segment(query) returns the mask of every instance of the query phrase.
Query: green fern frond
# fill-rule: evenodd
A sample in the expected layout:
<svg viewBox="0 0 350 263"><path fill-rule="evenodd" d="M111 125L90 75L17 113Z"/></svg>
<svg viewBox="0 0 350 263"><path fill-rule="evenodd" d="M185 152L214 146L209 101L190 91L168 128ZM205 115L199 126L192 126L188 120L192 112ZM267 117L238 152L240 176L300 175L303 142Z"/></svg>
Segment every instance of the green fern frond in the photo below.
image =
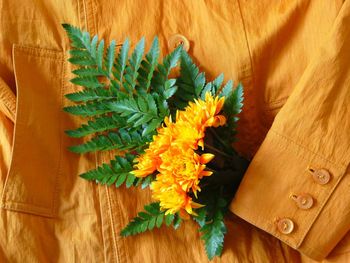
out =
<svg viewBox="0 0 350 263"><path fill-rule="evenodd" d="M83 137L92 134L103 132L109 130L126 127L126 120L119 115L114 113L115 114L113 114L109 116L104 116L98 117L93 120L88 121L87 124L84 124L78 128L74 130L69 130L65 131L68 136L78 138Z"/></svg>
<svg viewBox="0 0 350 263"><path fill-rule="evenodd" d="M221 90L218 95L220 97L225 97L227 98L233 90L233 84L232 80L229 80L224 86Z"/></svg>
<svg viewBox="0 0 350 263"><path fill-rule="evenodd" d="M157 108L157 104L152 94L147 93L143 96L139 95L137 99L132 97L119 101L108 103L111 110L118 113L123 117L127 117L127 122L133 125L133 127L144 126L151 123L156 123L156 122L160 124L163 120L165 116L160 116Z"/></svg>
<svg viewBox="0 0 350 263"><path fill-rule="evenodd" d="M138 81L138 87L140 88L139 92L148 92L150 87L152 78L157 65L158 65L158 60L160 51L159 50L159 44L158 39L156 36L153 41L152 45L149 51L146 55L144 60L142 60L141 65L141 66L138 72L139 74L137 81Z"/></svg>
<svg viewBox="0 0 350 263"><path fill-rule="evenodd" d="M71 41L71 45L76 49L70 50L71 57L68 60L73 64L85 67L85 66L89 66L93 68L97 68L103 75L107 75L102 67L103 62L104 50L104 42L105 41L101 40L97 47L98 40L98 36L94 36L91 40L89 33L80 31L79 29L73 26L66 24L62 24L67 33Z"/></svg>
<svg viewBox="0 0 350 263"><path fill-rule="evenodd" d="M106 72L107 70L107 75L110 79L111 75L114 62L115 54L116 43L115 40L112 40L107 50L107 54L105 62Z"/></svg>
<svg viewBox="0 0 350 263"><path fill-rule="evenodd" d="M114 184L117 188L124 184L128 188L133 185L139 180L130 172L133 170L133 161L135 156L130 154L126 154L125 157L116 156L114 160L111 160L109 165L103 164L96 169L87 172L80 175L83 179L92 180L102 184L107 184L108 186Z"/></svg>
<svg viewBox="0 0 350 263"><path fill-rule="evenodd" d="M163 59L162 64L158 64L157 70L156 70L151 82L152 90L160 94L162 94L165 92L169 93L164 97L170 98L175 92L177 87L174 87L176 81L172 80L173 79L168 79L170 73L172 69L176 67L180 58L181 54L182 47L180 45L179 47L169 54ZM170 90L172 91L167 91Z"/></svg>
<svg viewBox="0 0 350 263"><path fill-rule="evenodd" d="M222 84L224 79L224 74L220 74L218 77L211 82L206 83L205 87L202 90L200 95L201 99L205 100L205 94L208 92L214 96L218 94L221 89Z"/></svg>
<svg viewBox="0 0 350 263"><path fill-rule="evenodd" d="M156 202L148 205L144 206L145 212L139 212L137 216L121 231L121 236L127 236L134 235L148 231L154 229L155 227L160 228L164 224L170 226L174 221L177 216L169 214L165 216L165 212L161 210L158 202Z"/></svg>
<svg viewBox="0 0 350 263"><path fill-rule="evenodd" d="M228 93L225 97L225 101L223 109L223 113L224 113L228 120L227 124L229 128L230 129L226 129L231 133L228 138L230 138L232 143L232 141L234 141L236 133L237 123L239 119L237 116L241 111L243 106L243 98L244 94L243 91L243 87L240 82L240 84L232 91L231 89L231 92L226 92Z"/></svg>
<svg viewBox="0 0 350 263"><path fill-rule="evenodd" d="M127 93L132 94L134 90L137 83L136 81L138 76L138 71L141 65L141 63L144 51L145 44L145 40L143 37L137 44L129 60L129 64L126 67L124 76L123 87Z"/></svg>
<svg viewBox="0 0 350 263"><path fill-rule="evenodd" d="M220 209L219 209L215 211L214 216L210 219L212 220L203 225L200 229L201 234L201 239L204 240L206 252L209 259L210 260L211 260L216 256L220 256L222 252L224 241L224 235L226 234L227 230L227 229L224 222L224 212Z"/></svg>
<svg viewBox="0 0 350 263"><path fill-rule="evenodd" d="M204 242L205 248L207 255L210 260L216 256L220 256L222 252L224 241L224 236L227 231L224 221L224 216L227 212L228 204L224 197L224 192L222 187L215 187L214 185L210 185L207 189L203 189L203 191L199 197L199 202L205 204L205 206L196 210L197 215L192 218L198 223L200 228L201 238Z"/></svg>
<svg viewBox="0 0 350 263"><path fill-rule="evenodd" d="M64 107L63 110L71 114L85 117L101 115L112 111L111 110L105 102L101 103L93 102L88 102L85 104Z"/></svg>
<svg viewBox="0 0 350 263"><path fill-rule="evenodd" d="M99 70L95 68L84 68L84 67L72 71L74 74L80 77L89 77L104 76L104 72Z"/></svg>
<svg viewBox="0 0 350 263"><path fill-rule="evenodd" d="M122 86L124 73L128 60L128 54L130 46L129 41L130 40L126 39L123 44L121 48L114 64L112 73L115 79L112 83L112 90L114 94L114 95L119 96L117 95L122 94L120 91Z"/></svg>
<svg viewBox="0 0 350 263"><path fill-rule="evenodd" d="M99 151L114 150L114 149L123 150L129 150L131 149L140 150L145 147L146 143L150 142L152 138L151 135L146 136L142 136L139 131L131 131L125 128L117 130L119 131L110 132L104 135L98 135L94 137L90 140L82 144L69 147L72 152L79 153L83 153Z"/></svg>
<svg viewBox="0 0 350 263"><path fill-rule="evenodd" d="M110 91L105 89L95 89L93 90L87 89L85 90L73 93L66 94L65 97L72 101L77 102L83 102L99 100L108 100L115 99L115 97L110 94Z"/></svg>
<svg viewBox="0 0 350 263"><path fill-rule="evenodd" d="M177 91L175 94L175 100L174 104L176 104L177 108L183 109L187 105L189 101L193 101L196 98L200 97L206 81L205 78L205 74L199 72L199 69L192 60L188 54L184 50L181 53L181 65L180 76L177 80L176 84L178 87Z"/></svg>
<svg viewBox="0 0 350 263"><path fill-rule="evenodd" d="M82 86L89 89L94 89L104 87L104 85L103 84L99 82L97 78L93 76L86 76L82 77L77 77L70 80L73 84L80 86Z"/></svg>

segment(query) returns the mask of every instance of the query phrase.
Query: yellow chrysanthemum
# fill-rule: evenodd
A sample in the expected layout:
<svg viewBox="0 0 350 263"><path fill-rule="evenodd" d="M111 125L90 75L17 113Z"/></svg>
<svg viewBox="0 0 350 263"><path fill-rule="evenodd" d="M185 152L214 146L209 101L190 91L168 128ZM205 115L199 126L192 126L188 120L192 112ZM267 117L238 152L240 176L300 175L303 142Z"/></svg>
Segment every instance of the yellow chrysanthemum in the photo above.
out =
<svg viewBox="0 0 350 263"><path fill-rule="evenodd" d="M149 145L148 149L145 150L145 153L134 159L136 163L134 167L133 174L137 177L145 177L155 172L158 168L161 163L160 159L160 155L167 150L170 146L173 140L173 135L172 128L174 124L171 122L171 118L166 118L165 121L166 126L158 129L158 134L153 137L153 141Z"/></svg>
<svg viewBox="0 0 350 263"><path fill-rule="evenodd" d="M200 155L195 152L199 145L204 151L204 140L206 127L216 127L226 124L226 119L223 115L219 115L224 103L224 98L213 97L208 92L205 97L205 101L199 99L192 102L182 111L177 111L176 116L176 122L172 121L171 117L165 118L164 124L157 132L145 153L137 158L135 166L134 175L138 177L145 177L157 171L159 172L156 179L151 185L152 193L152 197L160 202L161 209L166 210L166 214L174 214L179 212L182 217L186 217L190 214L195 215L192 209L202 207L202 205L195 203L189 195L190 191L197 197L197 192L201 190L199 186L200 180L205 176L210 176L213 172L205 170L207 164L215 156L212 154L204 154Z"/></svg>
<svg viewBox="0 0 350 263"><path fill-rule="evenodd" d="M160 176L165 177L173 177L174 181L179 184L183 191L188 192L191 190L196 195L198 190L200 191L199 183L200 179L204 176L209 176L213 173L205 170L206 166L205 164L214 158L214 154L204 154L200 156L196 153L190 148L183 148L174 146L176 147L170 147L167 151L160 155L161 159L161 164L159 168Z"/></svg>
<svg viewBox="0 0 350 263"><path fill-rule="evenodd" d="M175 121L183 120L194 125L203 129L207 127L216 127L224 125L226 122L226 118L222 115L218 115L222 108L225 100L223 96L222 98L216 97L214 98L210 93L206 93L205 97L205 101L199 99L189 103L185 110L180 112L177 116L177 120Z"/></svg>
<svg viewBox="0 0 350 263"><path fill-rule="evenodd" d="M188 214L197 215L192 209L203 207L200 204L193 202L191 197L189 197L185 191L175 183L169 182L162 180L157 180L151 183L152 197L156 200L160 200L160 206L162 210L166 210L165 214L174 214L179 212L182 217L186 218L185 210Z"/></svg>

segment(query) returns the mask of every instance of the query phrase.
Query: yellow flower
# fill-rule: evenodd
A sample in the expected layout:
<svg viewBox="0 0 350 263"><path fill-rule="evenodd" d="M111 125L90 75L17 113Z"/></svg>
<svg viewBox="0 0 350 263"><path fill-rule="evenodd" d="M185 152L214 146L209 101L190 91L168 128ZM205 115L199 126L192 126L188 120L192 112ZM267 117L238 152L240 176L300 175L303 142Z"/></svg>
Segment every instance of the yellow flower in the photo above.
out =
<svg viewBox="0 0 350 263"><path fill-rule="evenodd" d="M183 148L174 146L167 149L169 150L160 155L161 159L161 164L158 171L160 172L159 177L172 177L175 182L181 187L183 191L188 192L192 190L196 197L198 191L200 191L199 183L203 176L209 176L213 173L204 169L207 167L204 165L214 158L214 154L208 154L198 155L193 149L189 148Z"/></svg>
<svg viewBox="0 0 350 263"><path fill-rule="evenodd" d="M200 155L194 151L201 147L204 151L204 140L206 127L216 127L226 124L226 119L223 115L219 115L224 103L224 98L212 97L210 93L206 93L205 101L199 99L192 102L182 111L177 111L176 116L176 122L172 121L171 117L165 118L164 125L157 130L157 132L145 153L136 158L135 170L133 172L136 177L145 177L157 171L158 173L156 179L151 185L152 197L160 202L161 209L165 210L167 214L176 214L178 211L181 217L186 218L190 214L195 215L194 209L203 206L192 201L189 193L193 193L197 198L197 192L201 191L199 184L201 179L205 176L210 176L213 172L206 170L206 164L214 158L213 154L207 153Z"/></svg>
<svg viewBox="0 0 350 263"><path fill-rule="evenodd" d="M134 167L135 169L131 172L137 177L145 177L155 172L156 171L158 166L159 166L160 160L159 156L153 155L152 152L147 151L146 153L142 155L135 159L135 162L137 162Z"/></svg>
<svg viewBox="0 0 350 263"><path fill-rule="evenodd" d="M177 121L181 119L198 127L204 129L207 127L216 127L224 125L226 122L226 118L222 115L218 115L222 108L224 104L225 98L221 97L222 98L216 97L214 98L211 94L207 92L205 96L205 101L198 99L193 102L189 102L189 104L184 111L180 112L177 116Z"/></svg>
<svg viewBox="0 0 350 263"><path fill-rule="evenodd" d="M153 141L149 145L148 149L145 150L145 153L134 159L136 163L134 167L135 169L131 172L137 177L145 177L155 172L158 168L161 162L160 158L160 154L166 151L170 146L173 139L173 135L172 128L174 124L171 122L171 118L165 118L165 124L168 126L164 127L164 126L158 129L158 134L153 137Z"/></svg>
<svg viewBox="0 0 350 263"><path fill-rule="evenodd" d="M168 181L164 180L157 180L151 183L152 197L156 200L160 200L160 206L162 210L166 210L165 214L174 214L179 212L182 217L186 219L187 218L186 214L197 215L192 209L203 207L200 204L193 202L191 197L188 196L186 192L181 189L178 185Z"/></svg>

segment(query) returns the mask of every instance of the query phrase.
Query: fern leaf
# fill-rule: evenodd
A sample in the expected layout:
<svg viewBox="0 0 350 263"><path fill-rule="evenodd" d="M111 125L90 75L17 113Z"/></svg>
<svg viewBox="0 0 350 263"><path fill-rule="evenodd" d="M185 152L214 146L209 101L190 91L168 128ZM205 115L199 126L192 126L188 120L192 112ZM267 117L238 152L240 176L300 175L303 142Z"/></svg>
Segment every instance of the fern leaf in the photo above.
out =
<svg viewBox="0 0 350 263"><path fill-rule="evenodd" d="M74 65L83 66L92 66L96 65L95 61L91 58L87 57L72 57L67 60Z"/></svg>
<svg viewBox="0 0 350 263"><path fill-rule="evenodd" d="M73 130L69 130L65 131L68 136L77 138L87 136L87 135L102 132L113 129L125 127L126 126L126 122L124 118L120 117L119 114L113 114L110 116L104 116L98 117L93 120L87 122L87 124L83 124L82 126L77 129Z"/></svg>
<svg viewBox="0 0 350 263"><path fill-rule="evenodd" d="M206 224L202 227L200 229L202 236L201 238L204 240L206 252L209 259L210 260L211 260L216 256L220 256L222 252L224 240L224 235L225 235L227 231L226 227L224 223L224 215L221 210L217 210L211 222Z"/></svg>
<svg viewBox="0 0 350 263"><path fill-rule="evenodd" d="M71 114L86 117L100 115L107 113L111 111L107 104L107 103L88 102L88 103L80 105L70 106L64 107L63 110Z"/></svg>
<svg viewBox="0 0 350 263"><path fill-rule="evenodd" d="M65 97L72 101L77 102L83 102L99 100L106 100L115 99L115 97L111 96L110 91L105 89L98 89L90 90L92 89L87 89L85 90L73 93L66 94Z"/></svg>
<svg viewBox="0 0 350 263"><path fill-rule="evenodd" d="M81 68L74 70L71 72L80 77L91 77L104 76L104 72L94 68Z"/></svg>
<svg viewBox="0 0 350 263"><path fill-rule="evenodd" d="M235 90L229 94L225 100L224 108L224 112L225 112L229 115L227 116L236 115L240 113L243 106L243 87L241 83L235 88Z"/></svg>
<svg viewBox="0 0 350 263"><path fill-rule="evenodd" d="M71 63L82 66L92 66L99 65L98 53L96 57L96 50L97 36L94 36L90 42L90 36L88 32L83 32L76 27L66 24L61 25L66 31L71 41L71 45L78 50L71 50L70 53L73 56L69 60ZM101 49L103 45L104 45L102 40L98 48ZM102 70L102 67L99 67L99 70ZM103 49L102 52L103 54Z"/></svg>
<svg viewBox="0 0 350 263"><path fill-rule="evenodd" d="M97 66L99 70L103 70L102 65L103 67L103 63L104 47L104 40L102 39L99 44L97 50L96 58Z"/></svg>
<svg viewBox="0 0 350 263"><path fill-rule="evenodd" d="M135 88L137 82L136 82L138 75L138 71L141 65L142 58L144 50L145 43L145 39L143 37L136 46L129 60L129 65L127 65L125 69L126 73L124 76L123 88L130 94L132 94L132 93Z"/></svg>
<svg viewBox="0 0 350 263"><path fill-rule="evenodd" d="M229 80L224 86L218 95L220 96L218 97L228 97L232 91L233 89L233 84L232 80Z"/></svg>
<svg viewBox="0 0 350 263"><path fill-rule="evenodd" d="M159 64L155 73L151 81L153 90L160 94L162 94L167 90L171 88L175 85L175 82L171 82L173 81L167 83L169 74L174 67L176 67L181 55L182 48L180 45L179 47L169 54L163 59L162 64ZM171 84L173 85L168 85Z"/></svg>
<svg viewBox="0 0 350 263"><path fill-rule="evenodd" d="M123 79L124 71L126 67L128 59L129 43L129 39L126 39L123 44L118 55L114 64L114 69L113 67L112 73L116 80L117 81L112 81L113 93L116 95L121 94L120 91L122 85Z"/></svg>
<svg viewBox="0 0 350 263"><path fill-rule="evenodd" d="M158 115L157 105L155 100L151 94L145 94L144 98L139 95L137 100L132 97L121 101L113 102L109 104L110 109L115 112L120 113L122 117L126 117L128 118L127 122L131 124L135 127L146 125L154 120L162 121L162 117Z"/></svg>
<svg viewBox="0 0 350 263"><path fill-rule="evenodd" d="M126 150L143 148L146 144L148 142L152 139L151 135L146 136L142 136L138 131L130 131L126 129L120 129L114 132L110 132L104 135L98 135L94 137L90 140L82 144L69 147L72 152L79 153L83 153L99 151L111 150L115 149L122 150Z"/></svg>
<svg viewBox="0 0 350 263"><path fill-rule="evenodd" d="M124 184L128 188L133 185L137 178L130 172L133 170L133 161L135 156L130 154L126 154L125 157L116 156L114 160L111 160L109 165L103 164L96 169L87 172L80 175L83 178L87 180L92 180L98 183L110 185L115 184L116 187L119 187Z"/></svg>
<svg viewBox="0 0 350 263"><path fill-rule="evenodd" d="M152 45L149 51L146 55L146 58L141 62L141 66L139 70L138 85L141 89L141 91L147 92L149 90L151 83L152 78L156 67L158 63L159 53L159 44L158 39L156 36L153 41Z"/></svg>
<svg viewBox="0 0 350 263"><path fill-rule="evenodd" d="M109 77L110 77L114 61L115 50L116 44L115 40L112 40L107 50L106 64L106 68L108 76Z"/></svg>
<svg viewBox="0 0 350 263"><path fill-rule="evenodd" d="M154 229L155 227L160 228L162 224L170 225L174 219L174 215L165 215L165 211L161 211L160 206L158 202L154 203L144 206L145 212L139 212L137 216L121 231L121 235L125 237L126 236L134 235Z"/></svg>
<svg viewBox="0 0 350 263"><path fill-rule="evenodd" d="M85 48L84 41L83 43L82 33L80 29L71 25L67 24L62 24L63 27L66 31L71 41L71 45L76 48Z"/></svg>
<svg viewBox="0 0 350 263"><path fill-rule="evenodd" d="M77 77L70 80L73 84L81 86L88 88L93 89L99 88L105 86L99 82L96 77L92 76L85 76L83 77Z"/></svg>
<svg viewBox="0 0 350 263"><path fill-rule="evenodd" d="M228 207L228 202L225 200L230 197L227 196L227 190L222 187L224 186L218 186L214 184L209 184L205 189L204 187L199 196L198 202L205 204L205 206L196 210L197 215L192 218L198 223L200 228L199 231L201 234L201 238L204 242L205 248L207 255L210 260L216 256L220 256L222 252L224 240L224 236L227 231L224 221L224 215L226 214Z"/></svg>
<svg viewBox="0 0 350 263"><path fill-rule="evenodd" d="M194 63L188 54L184 51L182 51L181 56L181 68L180 72L181 72L180 76L177 80L176 84L178 87L177 91L175 94L176 98L175 100L176 104L181 108L185 107L188 103L188 101L192 101L200 96L205 86L205 77L204 73L199 73L199 69Z"/></svg>

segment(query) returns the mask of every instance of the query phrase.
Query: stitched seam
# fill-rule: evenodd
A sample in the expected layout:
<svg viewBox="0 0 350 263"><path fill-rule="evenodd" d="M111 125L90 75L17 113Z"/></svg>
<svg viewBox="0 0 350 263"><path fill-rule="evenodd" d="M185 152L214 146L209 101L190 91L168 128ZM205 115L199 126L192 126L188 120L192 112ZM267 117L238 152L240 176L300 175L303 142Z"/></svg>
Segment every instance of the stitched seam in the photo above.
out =
<svg viewBox="0 0 350 263"><path fill-rule="evenodd" d="M108 203L108 209L111 225L112 232L111 233L113 244L116 251L116 253L113 253L114 257L113 255L114 260L117 260L114 262L120 262L119 253L120 255L119 250L115 236L115 231L114 222L115 222L112 211L111 200L109 192L108 186L105 186Z"/></svg>
<svg viewBox="0 0 350 263"><path fill-rule="evenodd" d="M10 202L3 202L1 206L2 206L2 208L13 211L17 211L20 212L33 214L35 215L48 217L53 218L52 211L50 207L46 208L46 207L37 206L25 203L16 202L12 201L8 201Z"/></svg>
<svg viewBox="0 0 350 263"><path fill-rule="evenodd" d="M271 132L291 143L306 151L311 153L317 157L335 166L340 169L344 169L347 165L342 163L339 164L326 158L318 153L314 152L315 151L310 150L304 146L304 142L299 143L284 135L283 135L272 129L270 129ZM308 160L302 156L300 157L303 158L301 159Z"/></svg>
<svg viewBox="0 0 350 263"><path fill-rule="evenodd" d="M106 191L105 192L107 198L108 206L108 210L111 227L112 231L111 236L109 239L111 238L113 243L114 250L112 253L112 257L114 262L121 262L119 256L119 252L117 242L115 238L114 219L112 213L111 201L109 193L109 190L105 186ZM84 3L85 19L87 31L91 33L98 33L97 28L97 26L94 20L95 20L94 13L93 3L89 0L83 0ZM98 156L98 153L96 153L96 156L99 160ZM103 214L105 211L100 210ZM89 9L87 9L87 5L89 5ZM91 22L92 23L92 27L90 27ZM109 242L108 239L107 242Z"/></svg>
<svg viewBox="0 0 350 263"><path fill-rule="evenodd" d="M246 26L244 20L241 6L240 1L241 0L237 0L238 7L242 24L243 28L244 36L245 38L248 51L249 58L250 62L250 66L251 72L252 83L255 83L255 77L253 65L252 54L250 46L248 39L248 35L246 30Z"/></svg>
<svg viewBox="0 0 350 263"><path fill-rule="evenodd" d="M59 50L43 49L45 48L27 46L15 44L13 49L20 50L20 52L26 53L27 56L42 57L50 59L62 59L63 55L63 54L61 50Z"/></svg>
<svg viewBox="0 0 350 263"><path fill-rule="evenodd" d="M54 182L54 192L52 204L52 215L56 215L57 210L55 210L59 207L56 207L58 202L59 196L59 190L60 180L62 173L62 156L63 132L60 132L59 144L58 155L59 153L58 162L58 166ZM61 63L61 85L59 95L60 93L60 108L62 108L63 104L63 90L65 85L66 69L66 61L62 56ZM62 115L60 111L59 114L59 131L62 131Z"/></svg>
<svg viewBox="0 0 350 263"><path fill-rule="evenodd" d="M13 158L14 154L16 140L18 137L17 131L18 121L17 122L18 116L18 109L20 102L17 98L16 105L16 112L15 117L14 132L12 142L11 159L4 184L3 189L1 201L1 205L3 209L4 207L5 209L6 197L8 194L7 187L8 189L9 179L10 173L14 166L15 160L15 158ZM14 72L17 90L17 97L19 96L17 79L18 79L16 75L16 69L15 56L14 47L13 45L12 53L12 57Z"/></svg>

